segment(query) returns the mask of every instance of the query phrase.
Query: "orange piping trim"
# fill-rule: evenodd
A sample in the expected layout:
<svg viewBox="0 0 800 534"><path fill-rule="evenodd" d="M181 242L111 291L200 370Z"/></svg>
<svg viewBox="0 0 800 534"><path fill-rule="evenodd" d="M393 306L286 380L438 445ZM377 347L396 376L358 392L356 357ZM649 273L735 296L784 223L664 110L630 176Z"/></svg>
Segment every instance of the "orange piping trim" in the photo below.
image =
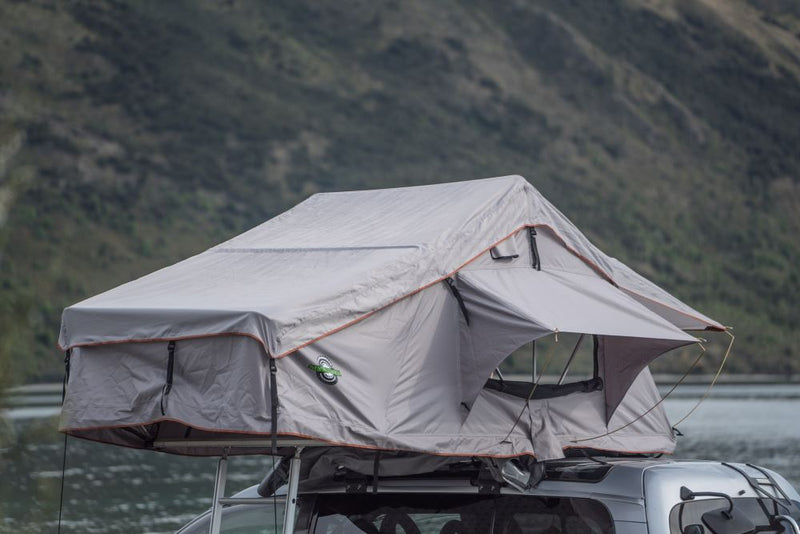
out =
<svg viewBox="0 0 800 534"><path fill-rule="evenodd" d="M77 432L127 429L142 426L153 425L163 422L172 422L197 430L214 433L222 433L270 437L270 433L242 430L214 429L188 424L181 420L167 417L163 417L148 422L124 425L106 425L93 427L59 428L59 432L68 434L86 440L138 449L144 449L144 447L138 447L75 434ZM447 453L425 452L410 449L394 448L385 448L360 444L354 444L326 439L306 434L291 432L277 432L278 436L290 436L324 442L332 446L337 446L368 450L395 452L411 452L435 456L454 457L474 457L511 458L522 456L535 456L533 452L528 451L515 455L497 455L462 453ZM152 449L158 451L163 449Z"/></svg>
<svg viewBox="0 0 800 534"><path fill-rule="evenodd" d="M570 251L574 255L583 261L599 274L605 278L616 287L620 286L604 271L590 260L580 254L569 246L561 236L549 225L542 224L540 225L533 225L534 227L539 226L548 228L558 239L566 249ZM706 329L710 328L717 330L716 326L687 312L682 311L657 300L646 296L632 290L625 288L621 288L623 290L660 305L664 307L708 325ZM720 330L718 331L724 331L724 328Z"/></svg>
<svg viewBox="0 0 800 534"><path fill-rule="evenodd" d="M149 422L133 425L112 425L95 427L69 428L59 429L59 432L66 433L80 439L141 450L144 448L80 435L73 433L94 430L109 430L130 428L136 426L154 425L160 422L171 422L181 424L189 428L202 431L261 436L271 436L267 433L251 431L215 430L188 424L178 419L170 418L160 418ZM445 457L476 457L499 458L514 458L522 456L536 457L532 451L526 451L516 455L498 455L466 453L449 453L423 452L409 449L387 448L327 440L315 436L292 432L278 432L279 436L290 436L324 442L331 445L359 449L392 452L410 452ZM601 451L631 454L673 454L668 451L657 450L651 451L622 451L604 448L572 446L562 446L562 450L584 449L588 448ZM166 449L152 449L158 452L171 452ZM206 456L208 455L188 454L194 456Z"/></svg>
<svg viewBox="0 0 800 534"><path fill-rule="evenodd" d="M284 357L339 331L355 324L392 305L450 277L474 261L495 246L510 238L518 232L526 228L537 227L547 228L555 235L565 248L616 287L619 287L613 279L603 270L593 262L570 247L560 235L551 226L544 224L535 224L533 225L522 225L503 238L481 251L448 274L440 278L390 302L320 336L276 356L275 359ZM653 301L676 312L684 314L703 323L707 322L658 301Z"/></svg>
<svg viewBox="0 0 800 534"><path fill-rule="evenodd" d="M243 336L254 340L260 343L268 353L269 351L264 341L260 338L252 334L239 332L217 332L212 333L172 337L154 338L143 339L135 338L131 339L78 343L66 347L56 344L61 351L79 347L100 346L127 343L152 343L172 341L177 341L193 339L199 339L226 336Z"/></svg>
<svg viewBox="0 0 800 534"><path fill-rule="evenodd" d="M700 322L706 324L705 330L724 332L726 328L708 322L687 312L675 308L638 292L627 288L621 288L625 291L633 294L640 298L647 300L656 304L672 310L673 311Z"/></svg>
<svg viewBox="0 0 800 534"><path fill-rule="evenodd" d="M402 300L412 296L452 276L494 247L526 228L534 228L541 227L549 229L558 239L567 250L580 259L600 275L615 286L619 287L610 275L593 262L568 245L564 239L548 224L526 224L518 227L506 236L485 248L463 263L448 274L418 288L356 318L317 337L273 357L275 359L280 359L353 325ZM269 355L269 349L263 340L250 334L234 332L236 333L219 333L177 337L173 338L141 339L133 339L75 344L67 347L58 346L61 351L80 346L94 346L135 342L153 342L192 339L228 335L239 335L252 338L260 342ZM706 329L718 330L718 328L699 318L653 299L648 299L660 305L708 325ZM648 298L634 291L623 289L644 298Z"/></svg>

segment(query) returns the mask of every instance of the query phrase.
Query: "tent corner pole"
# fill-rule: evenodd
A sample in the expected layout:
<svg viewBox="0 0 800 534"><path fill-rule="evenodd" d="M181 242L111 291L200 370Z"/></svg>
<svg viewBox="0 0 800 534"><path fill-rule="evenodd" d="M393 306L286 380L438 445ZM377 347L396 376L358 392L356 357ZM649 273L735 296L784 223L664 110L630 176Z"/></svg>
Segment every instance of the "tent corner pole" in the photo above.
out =
<svg viewBox="0 0 800 534"><path fill-rule="evenodd" d="M227 461L228 449L226 448L223 453L218 462L215 481L212 505L212 510L209 534L219 534L221 526L222 504L220 499L224 498L227 473Z"/></svg>
<svg viewBox="0 0 800 534"><path fill-rule="evenodd" d="M295 522L300 469L301 463L300 454L304 447L296 447L294 455L290 461L290 467L289 472L286 504L284 512L283 534L292 534L294 531Z"/></svg>
<svg viewBox="0 0 800 534"><path fill-rule="evenodd" d="M558 385L562 385L567 377L567 374L576 355L576 354L580 347L585 336L582 332L579 337L573 350L568 360L558 381Z"/></svg>

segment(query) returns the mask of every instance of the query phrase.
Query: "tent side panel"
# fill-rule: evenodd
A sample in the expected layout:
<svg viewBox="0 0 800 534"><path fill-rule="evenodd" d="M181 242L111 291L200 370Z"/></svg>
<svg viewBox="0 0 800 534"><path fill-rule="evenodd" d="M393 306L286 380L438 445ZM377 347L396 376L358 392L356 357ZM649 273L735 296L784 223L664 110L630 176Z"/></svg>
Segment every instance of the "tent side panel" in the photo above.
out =
<svg viewBox="0 0 800 534"><path fill-rule="evenodd" d="M183 340L175 343L172 387L168 393L164 392L169 359L168 342L130 343L75 348L72 352L70 377L60 425L62 429L142 427L163 420L179 420L195 428L247 432L269 432L271 407L268 387L269 365L262 344L243 336L226 336ZM143 437L142 442L155 436Z"/></svg>
<svg viewBox="0 0 800 534"><path fill-rule="evenodd" d="M448 446L450 438L457 434L467 413L461 404L462 392L458 358L460 328L464 325L461 310L449 289L442 282L378 312L357 325L334 334L287 357L277 359L278 434L313 438L339 445L435 452ZM72 370L60 428L82 437L142 448L157 440L235 438L271 435L271 418L269 360L260 342L241 336L224 336L176 341L171 392L164 394L169 356L169 342L129 343L74 348L72 355ZM187 453L215 454L213 450L200 448Z"/></svg>
<svg viewBox="0 0 800 534"><path fill-rule="evenodd" d="M477 453L507 456L533 454L540 460L563 458L563 450L573 448L595 449L621 453L672 453L675 445L670 426L662 407L658 406L645 416L638 418L659 401L660 397L649 370L645 368L636 379L608 425L605 424L605 401L603 392L577 393L545 400L531 400L525 409L526 400L485 388L476 401L451 452L457 453L479 443ZM621 430L617 430L635 419L634 423ZM513 424L520 413L519 422Z"/></svg>
<svg viewBox="0 0 800 534"><path fill-rule="evenodd" d="M353 327L336 333L277 362L281 402L279 428L283 431L321 436L339 443L359 443L378 447L397 448L399 443L416 450L423 444L414 445L414 435L456 434L466 413L461 405L461 382L459 370L459 330L462 320L457 301L442 282L394 304ZM326 361L333 368L330 377L316 372Z"/></svg>
<svg viewBox="0 0 800 534"><path fill-rule="evenodd" d="M608 423L612 418L615 411L636 379L652 360L663 354L681 345L671 340L645 339L628 337L606 336L598 336L598 357L600 369L600 375L603 379L606 393L605 419Z"/></svg>
<svg viewBox="0 0 800 534"><path fill-rule="evenodd" d="M577 407L566 397L550 404L552 418L562 422L555 431L564 448L588 448L609 451L631 453L673 453L675 446L675 440L668 420L662 405L658 405L661 396L649 370L646 366L635 379L609 421L605 425L605 403L603 397L596 392L601 401L592 405L592 410L584 410L585 406Z"/></svg>

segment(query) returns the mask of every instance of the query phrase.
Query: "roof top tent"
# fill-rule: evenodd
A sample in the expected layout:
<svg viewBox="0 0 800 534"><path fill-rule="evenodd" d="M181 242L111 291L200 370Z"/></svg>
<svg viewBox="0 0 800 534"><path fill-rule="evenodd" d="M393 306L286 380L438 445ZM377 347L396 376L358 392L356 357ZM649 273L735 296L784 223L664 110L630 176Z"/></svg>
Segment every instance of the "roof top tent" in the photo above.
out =
<svg viewBox="0 0 800 534"><path fill-rule="evenodd" d="M296 445L319 444L444 456L529 457L545 460L563 457L565 449L576 447L622 452L670 452L675 448L671 428L660 405L639 418L660 399L646 364L667 351L699 341L686 330L724 330L722 325L687 306L590 243L583 234L521 176L404 188L317 194L284 213L228 241L188 259L73 305L64 310L59 344L70 355L70 371L60 430L74 436L114 444L181 454L210 455L266 453L288 455ZM585 334L594 341L596 365L593 380L551 387L501 387L488 380L503 358L525 343L559 333ZM635 419L623 432L608 432Z"/></svg>

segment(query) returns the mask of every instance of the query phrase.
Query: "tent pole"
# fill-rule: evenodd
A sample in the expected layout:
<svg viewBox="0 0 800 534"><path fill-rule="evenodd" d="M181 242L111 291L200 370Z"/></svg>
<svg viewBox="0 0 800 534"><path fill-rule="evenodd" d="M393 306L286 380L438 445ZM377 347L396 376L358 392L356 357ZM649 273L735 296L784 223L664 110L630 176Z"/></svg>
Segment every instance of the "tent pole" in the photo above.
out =
<svg viewBox="0 0 800 534"><path fill-rule="evenodd" d="M283 528L283 534L292 534L294 531L294 527L296 512L298 487L301 461L300 454L303 448L299 446L295 451L293 458L290 461L290 466L288 480L287 496L285 508Z"/></svg>
<svg viewBox="0 0 800 534"><path fill-rule="evenodd" d="M227 461L228 449L226 448L223 453L218 462L213 495L211 520L209 534L219 534L221 525L222 505L220 501L224 496L227 474Z"/></svg>
<svg viewBox="0 0 800 534"><path fill-rule="evenodd" d="M579 337L573 350L558 381L558 385L562 385L566 378L568 371L577 352L581 345L584 338L585 334L581 334Z"/></svg>
<svg viewBox="0 0 800 534"><path fill-rule="evenodd" d="M495 373L499 379L502 384L504 381L504 377L498 366L495 370Z"/></svg>

